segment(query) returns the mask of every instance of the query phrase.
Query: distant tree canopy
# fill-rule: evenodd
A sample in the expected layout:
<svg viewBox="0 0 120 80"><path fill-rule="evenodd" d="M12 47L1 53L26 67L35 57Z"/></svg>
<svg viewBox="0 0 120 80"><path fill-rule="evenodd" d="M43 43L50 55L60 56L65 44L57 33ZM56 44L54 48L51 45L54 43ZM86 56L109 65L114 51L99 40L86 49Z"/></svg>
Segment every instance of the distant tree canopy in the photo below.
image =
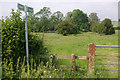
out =
<svg viewBox="0 0 120 80"><path fill-rule="evenodd" d="M97 15L97 13L91 13L89 16L89 22L95 21L99 21L99 19Z"/></svg>
<svg viewBox="0 0 120 80"><path fill-rule="evenodd" d="M93 32L98 32L98 28L100 24L98 21L91 21L90 24L90 30Z"/></svg>
<svg viewBox="0 0 120 80"><path fill-rule="evenodd" d="M57 11L53 13L51 13L51 11L49 7L43 7L42 9L33 15L29 14L28 25L30 26L30 30L33 32L41 32L45 31L43 32L52 31L56 31L58 32L57 28L58 29L59 29L60 32L60 29L58 27L58 25L62 25L64 23L68 24L68 22L70 23L69 27L72 24L73 25L75 29L74 30L78 29L77 30L76 32L75 30L75 33L80 31L87 32L85 31L90 31L100 33L107 34L105 35L110 34L111 34L115 33L114 28L113 30L112 24L110 19L107 19L103 20L100 24L100 20L98 16L97 17L97 13L91 13L88 17L87 14L83 12L84 11L78 9L74 9L73 11L66 13L68 14L64 17L62 12L58 11ZM63 30L64 28L66 29L67 29L67 25L66 28L65 27L63 28L62 26ZM70 33L68 32L69 30L69 28L68 30L67 32ZM108 31L106 30L111 29ZM106 25L107 24L109 25ZM70 32L71 34L71 31Z"/></svg>
<svg viewBox="0 0 120 80"><path fill-rule="evenodd" d="M51 26L50 19L51 11L49 7L43 7L43 9L39 9L41 10L37 12L34 17L38 17L38 19L34 25L32 30L34 30L38 32L45 31L49 31L49 30Z"/></svg>
<svg viewBox="0 0 120 80"><path fill-rule="evenodd" d="M102 33L106 35L110 35L115 33L115 31L112 24L111 20L107 18L105 18L101 23L98 29L98 33Z"/></svg>
<svg viewBox="0 0 120 80"><path fill-rule="evenodd" d="M44 17L49 18L51 13L51 11L49 7L42 7L44 8L39 10L41 11L38 11L35 15L39 16L40 18L44 16Z"/></svg>
<svg viewBox="0 0 120 80"><path fill-rule="evenodd" d="M107 18L105 18L100 24L98 21L94 21L90 22L91 26L90 24L90 29L92 32L96 32L101 34L110 35L115 33L115 31L112 24L111 20Z"/></svg>
<svg viewBox="0 0 120 80"><path fill-rule="evenodd" d="M88 20L87 14L86 14L82 11L78 9L73 10L72 12L68 12L67 15L66 19L73 22L77 28L78 30L83 31L89 31Z"/></svg>
<svg viewBox="0 0 120 80"><path fill-rule="evenodd" d="M55 12L51 15L50 21L51 23L51 29L49 30L54 30L55 32L56 25L60 23L61 21L62 23L62 21L64 17L63 18L63 13L59 11Z"/></svg>

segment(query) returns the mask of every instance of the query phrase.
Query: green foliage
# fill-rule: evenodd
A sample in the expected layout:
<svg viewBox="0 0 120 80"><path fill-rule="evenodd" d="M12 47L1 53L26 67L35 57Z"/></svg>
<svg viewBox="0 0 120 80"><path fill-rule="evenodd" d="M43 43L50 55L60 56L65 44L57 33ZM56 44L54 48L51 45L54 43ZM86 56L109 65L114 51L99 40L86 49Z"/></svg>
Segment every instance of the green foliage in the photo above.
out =
<svg viewBox="0 0 120 80"><path fill-rule="evenodd" d="M35 15L42 17L45 16L43 17L49 18L51 13L51 12L49 7L43 7L43 8L39 10L41 11L38 11Z"/></svg>
<svg viewBox="0 0 120 80"><path fill-rule="evenodd" d="M82 11L78 9L74 9L76 10L73 10L73 12L69 12L66 18L67 20L71 21L75 24L75 28L76 26L78 30L85 31L89 31L88 20L87 14L86 14Z"/></svg>
<svg viewBox="0 0 120 80"><path fill-rule="evenodd" d="M3 59L6 58L12 58L17 59L19 55L20 56L24 56L25 54L25 28L24 26L25 22L21 20L23 19L20 18L21 14L21 12L17 10L17 12L14 12L13 8L11 14L10 18L7 18L4 23L4 20L2 20L2 53L3 53L2 55Z"/></svg>
<svg viewBox="0 0 120 80"><path fill-rule="evenodd" d="M57 25L57 33L64 35L73 34L77 33L78 31L76 27L75 27L73 23L66 20L64 21L63 21Z"/></svg>
<svg viewBox="0 0 120 80"><path fill-rule="evenodd" d="M39 18L34 16L35 15L30 15L28 18L28 25L31 33L32 32L37 32L37 24L39 20Z"/></svg>
<svg viewBox="0 0 120 80"><path fill-rule="evenodd" d="M4 21L3 19L2 22L2 54L3 52L2 56L3 60L6 59L12 58L10 59L12 59L14 64L16 63L16 58L17 60L19 56L22 57L26 55L26 51L25 36L25 21L21 19L21 13L18 9L17 12L14 12L13 8L10 16L10 18L8 18ZM31 55L36 56L42 54L44 54L46 49L45 48L43 45L43 40L39 35L39 39L38 36L32 35L31 36L30 32L28 32L28 41L29 51Z"/></svg>
<svg viewBox="0 0 120 80"><path fill-rule="evenodd" d="M106 18L107 19L104 19L101 23L98 28L98 33L102 33L106 35L110 35L115 33L115 31L112 24L111 20Z"/></svg>
<svg viewBox="0 0 120 80"><path fill-rule="evenodd" d="M3 69L2 73L3 71L2 75L2 79L11 78L9 79L18 78L20 79L25 78L67 78L82 77L80 76L84 77L86 77L82 75L84 74L79 73L79 74L77 73L73 75L73 72L71 71L63 71L63 69L61 68L55 68L55 66L51 66L53 65L49 62L45 63L47 64L45 65L44 66L42 61L37 67L36 64L36 63L33 58L30 59L30 63L31 65L29 66L29 70L27 73L26 69L27 71L27 66L25 64L25 56L23 62L19 62L21 58L19 58L17 59L17 63L16 70L14 70L14 69L13 65L14 66L11 60L9 60L3 61L3 66L1 67L3 67L2 71Z"/></svg>
<svg viewBox="0 0 120 80"><path fill-rule="evenodd" d="M98 21L91 21L90 24L90 30L93 32L98 32L98 28L100 24Z"/></svg>
<svg viewBox="0 0 120 80"><path fill-rule="evenodd" d="M97 15L97 13L91 13L89 16L89 22L94 21L99 21L99 19Z"/></svg>
<svg viewBox="0 0 120 80"><path fill-rule="evenodd" d="M58 11L54 13L53 13L50 19L51 25L50 29L51 31L55 31L56 25L60 23L63 19L63 13L59 11Z"/></svg>
<svg viewBox="0 0 120 80"><path fill-rule="evenodd" d="M49 7L44 7L42 9L40 9L40 11L39 11L34 15L34 17L33 17L35 20L33 20L31 19L31 21L30 21L30 26L31 26L31 24L33 23L33 25L31 29L33 32L41 32L41 31L43 32L43 31L49 31L51 29L51 21L50 21L50 15L51 15L51 12ZM34 22L34 23L33 22ZM42 29L42 30L41 30Z"/></svg>

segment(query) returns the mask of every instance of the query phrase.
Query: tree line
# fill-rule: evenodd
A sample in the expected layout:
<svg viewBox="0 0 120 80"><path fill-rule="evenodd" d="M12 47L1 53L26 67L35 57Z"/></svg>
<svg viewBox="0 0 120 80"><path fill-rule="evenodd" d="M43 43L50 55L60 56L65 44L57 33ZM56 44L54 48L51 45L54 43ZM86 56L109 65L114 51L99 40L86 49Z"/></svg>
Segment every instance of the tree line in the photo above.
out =
<svg viewBox="0 0 120 80"><path fill-rule="evenodd" d="M112 23L110 19L106 18L101 22L100 21L99 16L98 18L97 13L92 13L89 15L88 15L81 10L77 9L75 9L72 11L67 13L65 17L64 17L62 12L58 11L57 11L53 13L51 13L51 11L49 7L43 7L41 10L34 14L35 15L29 13L28 24L30 28L30 31L33 32L39 32L56 31L56 32L64 35L71 34L75 34L80 32L80 31L84 32L89 31L100 33L108 35L116 33L115 32L115 31L113 27Z"/></svg>

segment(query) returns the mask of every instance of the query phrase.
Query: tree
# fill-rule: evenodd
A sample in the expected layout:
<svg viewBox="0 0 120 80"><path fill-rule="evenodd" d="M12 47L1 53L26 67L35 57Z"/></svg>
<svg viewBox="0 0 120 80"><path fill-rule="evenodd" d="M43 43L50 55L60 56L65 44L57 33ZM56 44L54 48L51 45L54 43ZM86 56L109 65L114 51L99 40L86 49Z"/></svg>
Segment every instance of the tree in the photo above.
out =
<svg viewBox="0 0 120 80"><path fill-rule="evenodd" d="M56 12L52 14L54 15L51 16L54 16L58 18L58 22L61 22L62 21L64 17L63 18L63 13L59 11Z"/></svg>
<svg viewBox="0 0 120 80"><path fill-rule="evenodd" d="M51 25L50 22L49 17L50 19L51 12L49 7L43 7L43 9L42 9L35 14L35 16L40 16L39 21L37 23L36 22L34 26L36 27L37 31L41 31L41 29L44 28L42 31L45 30L43 31L48 31L49 30Z"/></svg>
<svg viewBox="0 0 120 80"><path fill-rule="evenodd" d="M89 16L89 22L94 21L99 21L99 19L97 15L97 13L91 13Z"/></svg>
<svg viewBox="0 0 120 80"><path fill-rule="evenodd" d="M70 21L72 17L72 12L68 12L66 17L67 18L65 19Z"/></svg>
<svg viewBox="0 0 120 80"><path fill-rule="evenodd" d="M39 22L39 18L37 17L34 16L36 15L30 15L28 18L28 23L29 29L31 32L35 32L38 31L37 28L36 24Z"/></svg>
<svg viewBox="0 0 120 80"><path fill-rule="evenodd" d="M67 13L67 15L66 19L68 19L68 20L73 22L77 28L78 30L85 31L89 31L88 20L87 14L83 13L84 12L78 9L74 9L76 10L72 10L74 11L72 12Z"/></svg>
<svg viewBox="0 0 120 80"><path fill-rule="evenodd" d="M100 24L98 21L91 21L90 24L90 30L93 32L98 32L98 28Z"/></svg>
<svg viewBox="0 0 120 80"><path fill-rule="evenodd" d="M62 21L62 22L58 24L56 28L57 28L57 33L61 34L65 36L69 34L74 34L78 32L78 30L74 25L72 22L65 20L66 21Z"/></svg>
<svg viewBox="0 0 120 80"><path fill-rule="evenodd" d="M55 30L56 25L60 23L63 19L63 13L59 11L58 11L54 13L53 13L50 19L51 23L51 30Z"/></svg>
<svg viewBox="0 0 120 80"><path fill-rule="evenodd" d="M103 20L98 28L98 33L102 33L106 35L110 35L115 33L115 31L113 27L112 23L110 19L107 18Z"/></svg>
<svg viewBox="0 0 120 80"><path fill-rule="evenodd" d="M51 11L49 7L42 7L44 8L39 10L41 11L39 11L34 15L39 16L40 16L40 18L44 16L44 17L49 18L51 14Z"/></svg>

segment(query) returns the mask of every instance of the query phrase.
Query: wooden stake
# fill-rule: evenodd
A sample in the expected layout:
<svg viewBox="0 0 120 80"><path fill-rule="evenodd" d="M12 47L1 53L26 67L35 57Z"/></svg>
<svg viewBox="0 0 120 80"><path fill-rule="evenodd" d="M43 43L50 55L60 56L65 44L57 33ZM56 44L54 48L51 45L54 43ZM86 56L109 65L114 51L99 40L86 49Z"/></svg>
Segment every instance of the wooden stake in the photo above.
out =
<svg viewBox="0 0 120 80"><path fill-rule="evenodd" d="M72 63L72 67L75 74L76 68L75 58L75 54L73 54L71 55Z"/></svg>

